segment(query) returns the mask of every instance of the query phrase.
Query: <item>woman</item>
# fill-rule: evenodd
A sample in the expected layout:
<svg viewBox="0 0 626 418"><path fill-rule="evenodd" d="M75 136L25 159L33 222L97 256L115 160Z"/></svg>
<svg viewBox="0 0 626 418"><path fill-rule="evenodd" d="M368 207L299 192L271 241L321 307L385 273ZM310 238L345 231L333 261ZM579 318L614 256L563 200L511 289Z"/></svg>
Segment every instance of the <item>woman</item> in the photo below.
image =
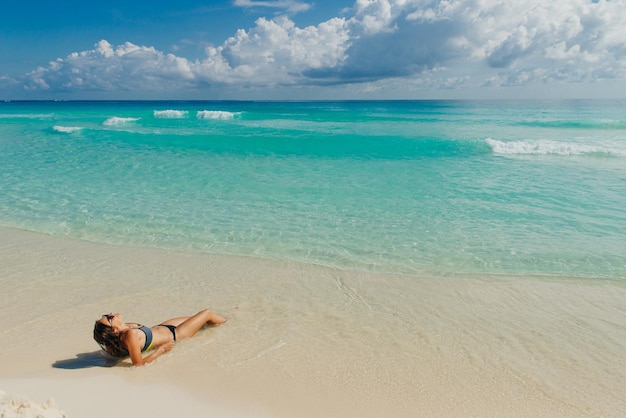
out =
<svg viewBox="0 0 626 418"><path fill-rule="evenodd" d="M205 309L190 317L173 318L151 328L135 323L125 323L122 317L119 313L104 314L100 319L95 322L94 331L94 338L105 352L115 357L123 358L129 355L134 366L144 365L153 361L165 352L172 349L176 341L191 337L205 324L215 326L223 323L227 320L209 310ZM149 355L144 358L142 353L153 350Z"/></svg>

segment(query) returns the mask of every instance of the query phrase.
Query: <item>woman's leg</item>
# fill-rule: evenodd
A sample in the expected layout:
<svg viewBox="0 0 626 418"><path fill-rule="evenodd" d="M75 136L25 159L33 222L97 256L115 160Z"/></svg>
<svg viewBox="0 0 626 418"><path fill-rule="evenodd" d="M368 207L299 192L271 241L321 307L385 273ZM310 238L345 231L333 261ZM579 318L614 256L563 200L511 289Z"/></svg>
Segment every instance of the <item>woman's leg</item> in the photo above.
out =
<svg viewBox="0 0 626 418"><path fill-rule="evenodd" d="M204 324L217 325L224 323L226 319L207 309L205 309L190 317L176 318L164 322L163 324L172 325L176 326L176 333L177 339L184 339L193 336Z"/></svg>

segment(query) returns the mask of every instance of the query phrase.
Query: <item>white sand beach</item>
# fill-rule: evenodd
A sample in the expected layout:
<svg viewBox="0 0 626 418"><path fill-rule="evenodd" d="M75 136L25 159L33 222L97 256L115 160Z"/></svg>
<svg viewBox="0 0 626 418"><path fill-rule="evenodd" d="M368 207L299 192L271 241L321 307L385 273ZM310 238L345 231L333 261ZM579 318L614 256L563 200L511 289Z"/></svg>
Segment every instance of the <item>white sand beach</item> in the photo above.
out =
<svg viewBox="0 0 626 418"><path fill-rule="evenodd" d="M112 246L0 227L0 390L4 392L0 408L9 416L22 398L31 402L32 415L80 417L172 416L267 417L461 417L474 416L549 417L626 416L626 397L623 389L626 373L626 285L621 281L504 277L413 277L345 271L287 261L173 252L159 249ZM206 306L230 319L221 327L202 329L194 338L177 343L176 348L148 366L135 368L126 360L116 364L102 354L92 338L93 323L103 312L121 312L127 320L153 325L171 317L195 313Z"/></svg>

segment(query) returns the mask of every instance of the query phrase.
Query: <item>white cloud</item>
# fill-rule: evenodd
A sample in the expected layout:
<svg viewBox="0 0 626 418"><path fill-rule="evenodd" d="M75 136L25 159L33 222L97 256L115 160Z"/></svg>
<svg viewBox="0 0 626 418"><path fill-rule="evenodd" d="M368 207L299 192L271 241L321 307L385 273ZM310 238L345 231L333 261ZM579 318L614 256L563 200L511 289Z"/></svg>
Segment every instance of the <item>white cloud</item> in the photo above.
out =
<svg viewBox="0 0 626 418"><path fill-rule="evenodd" d="M100 91L130 90L169 91L218 85L258 86L335 85L360 83L364 91L381 91L386 83L391 89L403 83L407 86L452 89L470 86L519 86L546 82L575 83L604 79L626 79L626 0L592 2L588 0L528 0L522 3L503 0L356 0L349 18L334 18L315 26L299 28L288 17L260 18L250 30L241 29L219 46L206 48L206 58L193 61L149 47L126 43L117 47L100 40L92 50L72 53L24 76L24 87L31 90ZM280 7L294 11L306 4L294 1L263 1L237 0L236 4L243 7L262 6Z"/></svg>
<svg viewBox="0 0 626 418"><path fill-rule="evenodd" d="M257 26L248 32L241 30L213 52L225 60L235 79L226 81L241 81L237 76L242 67L247 69L245 77L254 77L253 80L269 84L302 82L304 73L320 69L340 67L346 57L345 53L350 41L348 28L345 19L334 18L315 27L311 26L301 29L295 26L288 18L282 17L272 20L260 19L256 22Z"/></svg>
<svg viewBox="0 0 626 418"><path fill-rule="evenodd" d="M151 47L138 46L128 42L115 48L104 39L96 44L93 50L70 54L67 58L54 61L50 63L48 68L39 68L27 75L27 83L25 87L32 90L38 88L70 91L75 90L119 90L180 88L186 86L194 78L189 63L186 59L163 53Z"/></svg>

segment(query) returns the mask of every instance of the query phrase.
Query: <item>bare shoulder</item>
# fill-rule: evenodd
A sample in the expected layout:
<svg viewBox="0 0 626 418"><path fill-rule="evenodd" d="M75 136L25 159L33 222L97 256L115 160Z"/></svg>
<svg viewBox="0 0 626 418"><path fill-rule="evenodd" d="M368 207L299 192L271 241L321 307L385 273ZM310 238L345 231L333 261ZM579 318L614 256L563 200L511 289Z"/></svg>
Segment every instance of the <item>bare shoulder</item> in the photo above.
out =
<svg viewBox="0 0 626 418"><path fill-rule="evenodd" d="M135 328L129 328L121 333L120 338L126 345L132 344L138 342L141 333L139 329Z"/></svg>

